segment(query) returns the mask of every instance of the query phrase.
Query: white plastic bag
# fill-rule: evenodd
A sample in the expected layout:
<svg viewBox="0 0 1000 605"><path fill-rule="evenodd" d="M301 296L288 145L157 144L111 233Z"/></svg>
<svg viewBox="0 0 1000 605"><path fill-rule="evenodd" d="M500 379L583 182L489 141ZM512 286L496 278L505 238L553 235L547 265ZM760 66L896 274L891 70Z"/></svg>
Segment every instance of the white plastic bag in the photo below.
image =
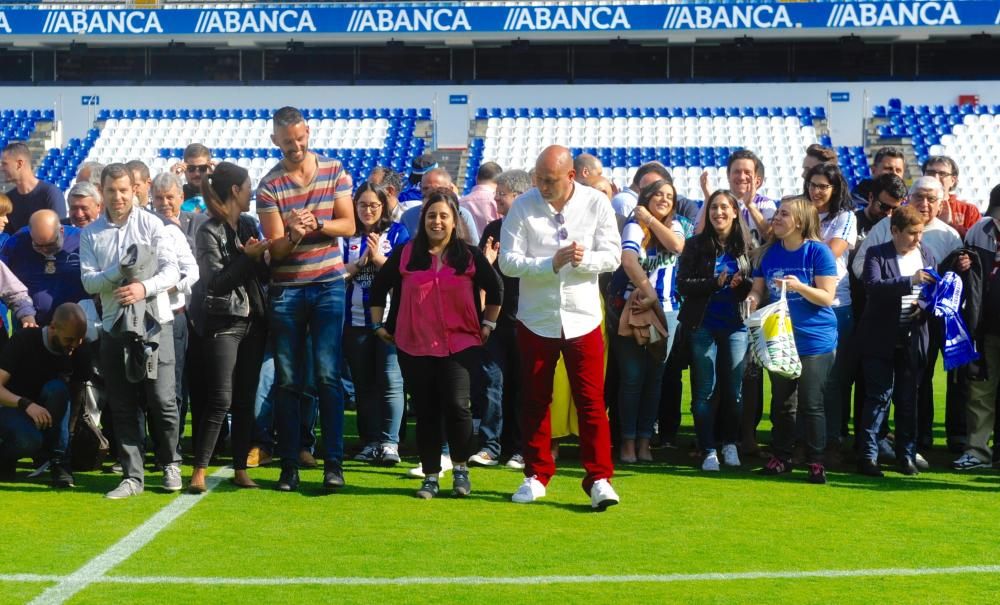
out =
<svg viewBox="0 0 1000 605"><path fill-rule="evenodd" d="M758 364L769 371L790 379L798 378L801 374L802 367L795 343L792 325L789 313L785 286L783 281L779 300L755 311L744 322L748 329L751 350L753 357Z"/></svg>

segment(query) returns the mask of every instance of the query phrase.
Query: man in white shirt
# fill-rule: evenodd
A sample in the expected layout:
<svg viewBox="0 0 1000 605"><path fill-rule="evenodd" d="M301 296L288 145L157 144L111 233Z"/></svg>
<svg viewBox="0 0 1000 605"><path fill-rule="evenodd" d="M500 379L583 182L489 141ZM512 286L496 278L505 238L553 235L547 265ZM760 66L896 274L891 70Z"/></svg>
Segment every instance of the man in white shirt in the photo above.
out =
<svg viewBox="0 0 1000 605"><path fill-rule="evenodd" d="M522 428L525 481L511 499L516 503L528 503L545 496L547 484L556 471L550 449L551 435L549 409L552 399L554 370L561 353L564 359L579 420L581 460L586 471L582 486L591 497L591 507L600 511L620 501L610 483L613 472L609 424L605 408L602 318L598 274L615 270L621 261L621 244L614 213L602 193L574 182L573 157L565 147L551 146L542 151L535 165L535 187L517 198L502 224L499 266L506 276L520 279L518 339L522 348L523 388Z"/></svg>
<svg viewBox="0 0 1000 605"><path fill-rule="evenodd" d="M955 230L937 217L944 197L944 191L939 181L933 177L925 176L915 180L909 189L908 204L915 207L926 220L921 245L928 249L936 262L941 263L951 252L963 246L961 238ZM887 216L877 223L869 232L867 236L860 244L850 269L859 280L863 271L865 257L868 249L891 240L890 221Z"/></svg>
<svg viewBox="0 0 1000 605"><path fill-rule="evenodd" d="M653 161L644 164L638 168L629 187L612 197L612 206L622 225L630 218L638 202L639 194L645 186L660 180L664 180L672 184L673 180L669 171L661 162ZM693 223L696 221L699 211L699 202L677 194L675 214L684 217Z"/></svg>
<svg viewBox="0 0 1000 605"><path fill-rule="evenodd" d="M200 275L194 252L194 236L198 228L207 221L209 214L186 212L179 210L184 199L182 182L174 173L160 173L152 182L150 191L153 212L164 221L167 234L172 241L177 258L180 280L168 292L171 309L174 315L175 389L179 418L179 440L183 433L187 412L187 384L185 380L185 369L189 344L188 318L186 313L194 285L198 282Z"/></svg>
<svg viewBox="0 0 1000 605"><path fill-rule="evenodd" d="M179 431L178 413L175 400L173 321L168 292L180 279L176 255L166 227L157 216L133 206L134 188L131 172L122 164L111 164L104 169L101 179L105 210L101 216L83 230L80 248L81 279L86 292L100 295L102 312L102 333L100 339L100 368L106 384L115 435L119 445L124 477L119 486L105 496L112 499L122 499L141 493L144 487L143 456L142 402L136 397L137 385L145 391L145 406L157 442L156 459L164 468L163 487L169 491L180 491L181 483L177 446ZM148 374L137 383L130 382L125 365L126 336L114 328L126 308L142 301L159 325L156 374L154 379ZM132 245L148 247L155 254L156 272L147 279L125 283L121 263L128 248Z"/></svg>
<svg viewBox="0 0 1000 605"><path fill-rule="evenodd" d="M763 163L755 153L746 149L741 149L732 153L727 159L727 177L730 191L742 202L739 211L741 223L751 238L752 247L760 246L767 241L770 233L770 222L777 209L776 202L759 193L765 179L765 168ZM701 175L701 185L703 194L706 200L714 190L710 187L708 171ZM695 232L700 233L704 227L705 209L703 204L696 221Z"/></svg>

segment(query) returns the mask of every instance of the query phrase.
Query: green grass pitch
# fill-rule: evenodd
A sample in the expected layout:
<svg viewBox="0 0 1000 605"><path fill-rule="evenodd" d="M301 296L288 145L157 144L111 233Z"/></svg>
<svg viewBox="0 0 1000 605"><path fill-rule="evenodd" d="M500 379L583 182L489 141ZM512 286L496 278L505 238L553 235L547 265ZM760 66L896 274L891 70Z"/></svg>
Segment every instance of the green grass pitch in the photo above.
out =
<svg viewBox="0 0 1000 605"><path fill-rule="evenodd" d="M889 468L883 481L834 470L826 487L807 484L803 471L773 480L755 475L761 459L745 460L743 468L707 476L685 446L691 438L691 416L685 416L683 448L656 451L656 464L619 466L614 480L623 502L602 514L593 514L579 484L582 473L573 447L565 447L546 499L528 506L513 505L508 498L520 482L521 473L500 467L472 469L473 496L462 501L446 496L420 502L411 496L420 483L403 475L417 460L412 454L393 470L348 461L345 470L348 486L333 496L320 491L321 470L304 470L301 492L286 495L269 489L278 478L276 466L250 470L264 490L240 491L224 482L107 574L111 578L90 584L70 598L68 603L286 603L313 602L371 603L508 602L541 603L612 602L685 603L996 603L1000 592L1000 542L995 534L1000 511L1000 476L992 469L959 474L946 469L953 456L940 445L930 457L933 469L909 479ZM76 489L56 492L43 483L0 483L0 603L26 603L97 556L178 497L158 491L159 475L149 475L149 490L142 496L112 503L100 496L116 483L115 475L79 472ZM904 576L894 574L787 577L768 576L830 570L939 569L990 565L981 571ZM427 578L466 578L456 583L398 583ZM52 581L22 581L17 574L53 576ZM939 409L944 405L944 375L937 381ZM573 582L552 582L551 576L575 576ZM763 571L762 578L725 576ZM343 584L316 584L331 578L347 578ZM242 585L235 582L263 580L272 585ZM139 583L120 578L150 578ZM724 574L684 578L688 574ZM441 485L450 488L450 473Z"/></svg>

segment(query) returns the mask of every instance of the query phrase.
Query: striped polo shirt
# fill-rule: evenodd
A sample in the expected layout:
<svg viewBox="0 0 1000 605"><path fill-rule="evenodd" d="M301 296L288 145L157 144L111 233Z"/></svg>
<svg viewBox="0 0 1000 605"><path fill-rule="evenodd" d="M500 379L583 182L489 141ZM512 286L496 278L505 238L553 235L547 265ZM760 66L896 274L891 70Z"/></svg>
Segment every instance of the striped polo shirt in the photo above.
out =
<svg viewBox="0 0 1000 605"><path fill-rule="evenodd" d="M313 182L301 187L290 178L283 164L279 162L261 181L257 191L256 201L258 214L279 212L285 222L293 209L309 209L318 220L329 221L334 219L334 207L336 198L351 197L352 179L340 162L315 154L318 166ZM346 274L340 246L340 238L327 236L317 232L306 235L289 255L271 266L272 283L276 285L291 286L333 281L344 278Z"/></svg>

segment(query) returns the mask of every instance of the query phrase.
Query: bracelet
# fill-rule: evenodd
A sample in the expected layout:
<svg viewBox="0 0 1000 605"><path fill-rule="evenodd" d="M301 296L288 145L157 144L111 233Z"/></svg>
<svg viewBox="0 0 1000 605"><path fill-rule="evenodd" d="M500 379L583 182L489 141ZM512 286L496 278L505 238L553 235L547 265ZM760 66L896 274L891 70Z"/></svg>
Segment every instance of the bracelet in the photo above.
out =
<svg viewBox="0 0 1000 605"><path fill-rule="evenodd" d="M374 322L372 325L372 332L376 332L380 329L384 328L385 324L382 322Z"/></svg>
<svg viewBox="0 0 1000 605"><path fill-rule="evenodd" d="M484 320L481 320L481 326L489 327L491 330L495 330L497 325L496 321L491 321L486 319L482 319Z"/></svg>
<svg viewBox="0 0 1000 605"><path fill-rule="evenodd" d="M25 397L20 397L17 403L17 407L20 411L25 412L28 407L32 404L32 401Z"/></svg>

